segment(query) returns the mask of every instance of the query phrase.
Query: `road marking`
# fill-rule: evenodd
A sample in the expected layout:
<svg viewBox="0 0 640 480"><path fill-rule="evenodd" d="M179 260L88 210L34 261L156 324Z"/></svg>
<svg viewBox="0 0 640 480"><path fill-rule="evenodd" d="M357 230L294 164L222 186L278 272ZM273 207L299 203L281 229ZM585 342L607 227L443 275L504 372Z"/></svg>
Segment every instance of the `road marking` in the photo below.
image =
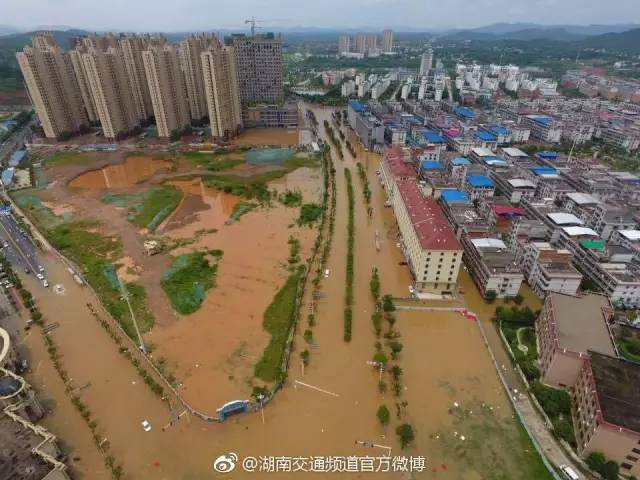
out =
<svg viewBox="0 0 640 480"><path fill-rule="evenodd" d="M295 384L299 385L324 393L335 397L339 397L339 394L330 391L305 383L298 380L295 380Z"/></svg>

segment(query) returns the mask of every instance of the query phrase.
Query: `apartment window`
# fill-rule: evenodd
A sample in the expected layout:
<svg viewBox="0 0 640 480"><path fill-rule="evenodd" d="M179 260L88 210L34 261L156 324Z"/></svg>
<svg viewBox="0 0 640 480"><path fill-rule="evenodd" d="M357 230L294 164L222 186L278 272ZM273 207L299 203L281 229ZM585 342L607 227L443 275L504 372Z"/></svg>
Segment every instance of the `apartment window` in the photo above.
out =
<svg viewBox="0 0 640 480"><path fill-rule="evenodd" d="M621 468L627 470L631 470L632 466L631 464L625 462L621 464Z"/></svg>

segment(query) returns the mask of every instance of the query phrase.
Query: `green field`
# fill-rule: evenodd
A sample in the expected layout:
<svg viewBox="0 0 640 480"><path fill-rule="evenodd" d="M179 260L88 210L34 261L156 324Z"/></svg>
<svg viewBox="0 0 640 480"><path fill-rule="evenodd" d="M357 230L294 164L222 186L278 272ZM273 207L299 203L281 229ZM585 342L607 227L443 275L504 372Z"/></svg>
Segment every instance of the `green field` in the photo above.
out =
<svg viewBox="0 0 640 480"><path fill-rule="evenodd" d="M130 213L129 221L142 228L146 228L151 231L155 230L177 207L182 199L183 195L181 190L172 186L162 186L160 187L155 187L140 193L108 193L102 196L101 200L106 203L111 203L129 209Z"/></svg>
<svg viewBox="0 0 640 480"><path fill-rule="evenodd" d="M264 313L263 320L263 327L271 336L269 343L265 349L259 362L255 365L254 372L255 376L265 381L274 381L282 374L281 369L287 338L294 321L295 305L299 282L301 281L301 273L297 272L288 277L287 281L276 294Z"/></svg>
<svg viewBox="0 0 640 480"><path fill-rule="evenodd" d="M199 309L206 297L207 291L215 287L215 281L217 270L217 264L211 263L204 252L194 252L176 257L169 269L162 274L161 283L163 289L169 298L174 309L179 313L185 315L193 313Z"/></svg>
<svg viewBox="0 0 640 480"><path fill-rule="evenodd" d="M130 337L135 338L136 334L127 304L123 297L123 288L115 273L117 265L114 263L122 256L122 243L117 237L107 237L88 230L101 228L99 222L77 221L63 224L47 232L48 238L52 245L66 256L79 265L85 278L94 289L107 310L121 325ZM146 292L142 286L133 282L129 282L123 285L129 295L130 300L139 329L143 333L151 329L154 323L154 318L146 303Z"/></svg>
<svg viewBox="0 0 640 480"><path fill-rule="evenodd" d="M183 156L199 166L205 167L207 170L214 171L221 171L231 169L236 166L244 163L244 159L233 158L225 155L225 154L202 152L185 152Z"/></svg>
<svg viewBox="0 0 640 480"><path fill-rule="evenodd" d="M89 155L85 153L77 152L56 152L50 157L46 159L43 163L48 166L79 166L88 164L91 160L96 159L96 156L103 155L105 153L97 152L93 152Z"/></svg>

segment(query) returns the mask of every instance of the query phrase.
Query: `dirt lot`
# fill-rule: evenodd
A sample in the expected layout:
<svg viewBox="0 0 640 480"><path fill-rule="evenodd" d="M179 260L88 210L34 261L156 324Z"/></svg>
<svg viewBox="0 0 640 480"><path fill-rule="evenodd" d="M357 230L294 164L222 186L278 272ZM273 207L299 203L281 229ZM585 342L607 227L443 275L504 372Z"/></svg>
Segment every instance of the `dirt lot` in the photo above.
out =
<svg viewBox="0 0 640 480"><path fill-rule="evenodd" d="M315 229L295 226L300 209L286 207L274 199L269 206L252 200L253 209L234 222L228 222L237 204L248 200L205 185L210 164L203 167L200 157L159 159L137 154L127 156L121 152L80 154L64 152L45 161L39 177L47 182L44 188L20 192L15 199L42 228L48 229L76 220L100 220L100 226L91 230L106 236L113 236L122 242L122 254L115 262L118 276L126 282L135 282L145 288L147 305L155 318L155 326L145 334L145 341L155 349L153 354L178 381L185 397L194 407L207 410L234 398L247 398L250 393L254 366L270 338L262 327L263 313L288 276L286 268L290 236L300 239L302 259L308 255L315 236ZM222 250L217 266L216 286L207 293L201 306L195 313L184 316L175 311L159 281L178 255L205 251ZM154 230L135 224L134 218L152 189L170 188L181 192L180 200L172 211ZM305 201L320 201L321 172L316 168L303 167L267 184L270 190L295 189L301 191ZM219 160L234 166L222 173L248 179L277 171L278 166L258 167L238 163L242 154L230 153ZM148 256L143 243L151 237L167 246L162 253Z"/></svg>
<svg viewBox="0 0 640 480"><path fill-rule="evenodd" d="M293 146L297 146L299 142L298 135L298 129L289 129L273 128L257 129L246 129L243 133L233 140L233 144L238 145L272 145Z"/></svg>

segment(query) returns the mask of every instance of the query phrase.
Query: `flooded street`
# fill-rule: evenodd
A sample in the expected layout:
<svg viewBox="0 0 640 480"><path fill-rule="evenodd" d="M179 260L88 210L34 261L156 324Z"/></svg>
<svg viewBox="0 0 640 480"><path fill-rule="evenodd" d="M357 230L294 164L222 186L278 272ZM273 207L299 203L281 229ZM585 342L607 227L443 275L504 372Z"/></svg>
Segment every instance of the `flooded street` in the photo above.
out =
<svg viewBox="0 0 640 480"><path fill-rule="evenodd" d="M406 419L416 430L415 442L402 452L395 433L396 419L393 392L378 393L378 372L367 365L375 350L371 314L374 306L368 286L373 266L379 270L383 293L406 298L411 279L397 245L392 209L384 208L385 195L375 175L380 156L358 150L372 189L373 217L368 218L354 159L345 151L344 161L334 156L337 187L335 234L328 266L330 276L322 281L323 298L317 302L314 339L309 366L302 370L299 354L306 346L303 336L311 298L306 298L286 385L264 409L264 424L260 412L234 417L224 424L210 424L186 415L165 431L161 429L172 418L169 406L151 392L87 308L86 303L98 303L88 291L74 283L61 262L51 255L44 264L52 285L64 284L64 296L39 287L31 276L24 283L35 294L45 319L61 323L52 334L75 387L85 386L80 395L99 423L99 432L111 442L111 450L129 480L197 480L224 477L213 472L212 461L220 454L302 456L334 455L381 456L385 449L365 447L355 442L364 441L391 447L391 455L421 455L427 457L427 470L413 478L478 480L491 478L493 469L502 468L512 480L529 480L518 471L519 457L512 451L519 435L507 401L475 323L451 312L397 311L397 325L404 348L397 361L404 371L402 399L408 402ZM184 378L183 394L195 407L212 414L221 403L249 393L248 376L267 339L262 326L262 314L287 273L277 262L286 262L287 242L297 211L278 205L266 211L253 210L231 225L219 225L233 207L229 198L210 194L197 184L175 183L189 193L164 228L172 238L191 237L200 229L218 229L217 234L198 237L196 247L223 249L217 287L210 292L200 312L154 329L148 338L159 346L154 355L168 357L179 378ZM29 380L55 398L56 408L45 424L72 446L79 459L72 462L81 479L110 478L99 461L88 429L63 393L64 386L52 370L39 332L35 330L25 338L37 366ZM351 169L355 194L355 221L353 337L350 343L343 342L343 320L347 243L347 199L344 167ZM487 307L461 271L466 304L486 321L497 304ZM317 185L305 183L300 170L286 180L286 188L299 188L305 196L320 190L322 175L318 174ZM240 467L223 478L308 478L309 474L246 473ZM330 478L409 478L400 472L369 474L332 474ZM376 410L384 403L391 409L392 421L385 431L376 418ZM308 248L317 233L310 228L296 234ZM330 110L315 109L319 124L330 117ZM139 424L146 418L154 428L146 434ZM376 251L375 232L380 233L381 251ZM184 408L171 405L175 415ZM187 225L188 215L196 219ZM109 183L118 177L112 172Z"/></svg>

